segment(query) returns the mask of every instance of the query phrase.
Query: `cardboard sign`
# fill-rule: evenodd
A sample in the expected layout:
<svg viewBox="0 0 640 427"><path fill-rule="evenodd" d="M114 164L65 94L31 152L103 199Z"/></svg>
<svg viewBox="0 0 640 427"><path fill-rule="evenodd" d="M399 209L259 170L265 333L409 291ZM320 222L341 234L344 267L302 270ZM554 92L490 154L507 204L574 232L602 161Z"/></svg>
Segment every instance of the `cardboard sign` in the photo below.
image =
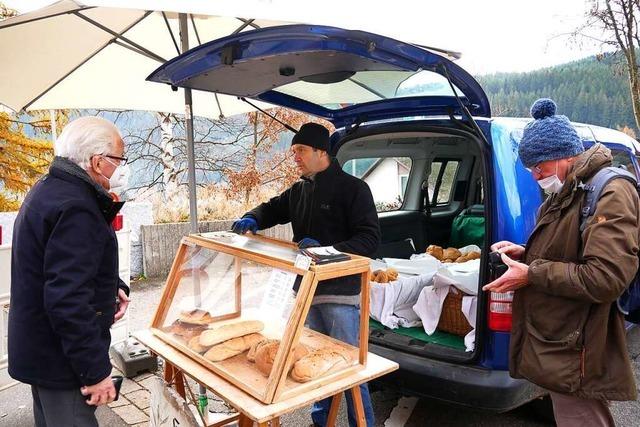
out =
<svg viewBox="0 0 640 427"><path fill-rule="evenodd" d="M201 424L196 419L195 415L189 408L184 399L172 388L168 387L162 379L155 377L150 389L151 394L150 401L149 425L152 427L199 427Z"/></svg>

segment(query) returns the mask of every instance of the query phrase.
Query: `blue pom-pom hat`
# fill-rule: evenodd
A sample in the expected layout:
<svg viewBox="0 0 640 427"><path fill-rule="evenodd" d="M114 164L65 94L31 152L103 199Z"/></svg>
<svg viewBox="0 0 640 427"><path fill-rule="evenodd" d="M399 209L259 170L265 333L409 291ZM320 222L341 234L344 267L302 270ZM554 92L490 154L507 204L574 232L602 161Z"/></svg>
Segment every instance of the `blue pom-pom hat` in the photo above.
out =
<svg viewBox="0 0 640 427"><path fill-rule="evenodd" d="M519 156L525 167L531 167L545 161L562 159L576 156L584 151L582 141L566 116L556 114L557 106L555 102L548 98L541 98L534 102L530 111L531 115L534 119L525 126L522 138L519 145Z"/></svg>

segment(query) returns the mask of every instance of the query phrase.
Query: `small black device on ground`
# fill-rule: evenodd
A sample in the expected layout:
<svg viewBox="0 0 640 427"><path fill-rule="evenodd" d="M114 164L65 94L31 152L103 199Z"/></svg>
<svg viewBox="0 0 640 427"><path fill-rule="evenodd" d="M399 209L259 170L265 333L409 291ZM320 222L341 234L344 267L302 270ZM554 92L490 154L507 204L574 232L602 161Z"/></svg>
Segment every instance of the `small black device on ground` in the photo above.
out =
<svg viewBox="0 0 640 427"><path fill-rule="evenodd" d="M129 379L146 371L154 372L157 368L157 357L151 354L148 349L134 338L130 337L124 341L111 346L109 352L115 366Z"/></svg>

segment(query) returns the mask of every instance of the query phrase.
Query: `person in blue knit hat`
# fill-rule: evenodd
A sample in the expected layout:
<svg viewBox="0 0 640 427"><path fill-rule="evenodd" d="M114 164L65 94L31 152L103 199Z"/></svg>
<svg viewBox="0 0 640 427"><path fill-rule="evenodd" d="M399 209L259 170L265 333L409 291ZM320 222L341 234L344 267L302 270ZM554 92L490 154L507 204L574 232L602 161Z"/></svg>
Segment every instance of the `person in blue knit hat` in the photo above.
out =
<svg viewBox="0 0 640 427"><path fill-rule="evenodd" d="M526 168L532 172L535 178L543 189L553 193L558 192L562 186L563 179L567 174L568 169L576 156L584 152L583 144L575 129L566 116L562 115L556 115L557 106L553 100L547 98L543 98L536 101L531 108L531 116L535 119L525 126L523 137L519 146L519 156ZM544 174L545 178L540 179Z"/></svg>
<svg viewBox="0 0 640 427"><path fill-rule="evenodd" d="M594 213L581 228L581 212L587 190L585 186L600 170L611 165L612 157L609 149L598 143L585 151L581 139L567 117L556 114L557 106L551 99L538 99L531 108L532 121L526 125L518 150L520 159L540 186L549 195L540 207L536 224L525 246L503 241L492 244L491 250L500 252L508 269L505 274L482 288L486 291L502 293L514 291L512 307L512 323L509 366L511 377L527 379L550 392L557 425L561 427L586 426L615 426L607 402L613 400L637 400L637 391L626 345L624 319L615 302L638 272L640 200L633 183L624 179L613 179L606 184L596 205Z"/></svg>

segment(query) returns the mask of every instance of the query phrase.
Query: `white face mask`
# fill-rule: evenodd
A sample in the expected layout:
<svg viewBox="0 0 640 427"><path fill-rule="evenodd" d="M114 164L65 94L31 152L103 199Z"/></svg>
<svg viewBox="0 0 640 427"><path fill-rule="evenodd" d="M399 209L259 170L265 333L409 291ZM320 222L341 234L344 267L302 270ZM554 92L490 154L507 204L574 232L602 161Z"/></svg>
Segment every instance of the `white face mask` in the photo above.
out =
<svg viewBox="0 0 640 427"><path fill-rule="evenodd" d="M114 192L120 194L125 191L128 185L129 173L129 169L128 165L117 165L113 163L109 158L105 158L107 161L116 167L110 178L103 175L102 176L108 179L109 183L109 191Z"/></svg>
<svg viewBox="0 0 640 427"><path fill-rule="evenodd" d="M541 179L537 181L538 185L544 190L551 193L559 193L563 186L563 182L559 178L557 175L557 161L556 163L556 172L554 175Z"/></svg>

